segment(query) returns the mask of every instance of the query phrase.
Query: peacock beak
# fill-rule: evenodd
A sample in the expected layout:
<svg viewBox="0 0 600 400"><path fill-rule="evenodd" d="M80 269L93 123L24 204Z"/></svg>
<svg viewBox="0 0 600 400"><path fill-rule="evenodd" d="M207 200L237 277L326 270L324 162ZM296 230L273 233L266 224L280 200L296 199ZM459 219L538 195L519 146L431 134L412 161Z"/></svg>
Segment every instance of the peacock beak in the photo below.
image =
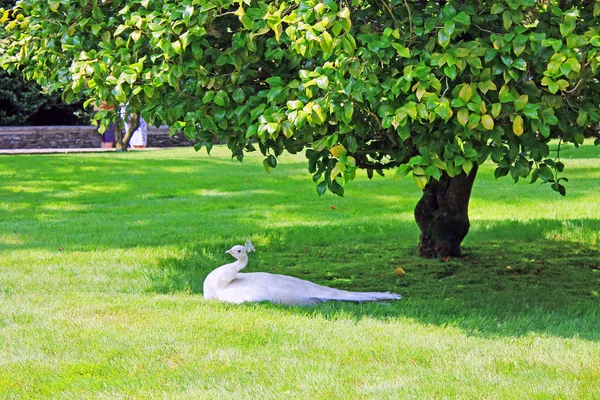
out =
<svg viewBox="0 0 600 400"><path fill-rule="evenodd" d="M231 255L232 254L231 250L228 250L224 253L229 254Z"/></svg>

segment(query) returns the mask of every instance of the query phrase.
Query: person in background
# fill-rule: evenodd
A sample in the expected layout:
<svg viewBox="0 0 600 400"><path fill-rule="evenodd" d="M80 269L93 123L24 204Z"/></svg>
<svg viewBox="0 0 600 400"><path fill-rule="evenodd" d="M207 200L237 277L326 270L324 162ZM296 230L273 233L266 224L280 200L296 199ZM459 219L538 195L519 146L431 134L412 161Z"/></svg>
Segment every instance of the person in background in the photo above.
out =
<svg viewBox="0 0 600 400"><path fill-rule="evenodd" d="M148 125L146 121L140 116L139 120L139 124L138 128L134 131L129 141L129 147L134 148L145 148L147 141ZM120 106L120 115L124 123L124 133L128 131L130 127L131 123L129 116L127 115L126 104Z"/></svg>
<svg viewBox="0 0 600 400"><path fill-rule="evenodd" d="M145 148L147 143L148 123L140 117L139 123L139 127L135 130L131 138L129 143L132 148ZM125 125L125 129L128 130L128 124L126 121Z"/></svg>
<svg viewBox="0 0 600 400"><path fill-rule="evenodd" d="M116 139L115 136L115 125L111 124L101 136L101 148L113 148ZM114 110L114 107L110 106L103 102L101 108L105 110Z"/></svg>

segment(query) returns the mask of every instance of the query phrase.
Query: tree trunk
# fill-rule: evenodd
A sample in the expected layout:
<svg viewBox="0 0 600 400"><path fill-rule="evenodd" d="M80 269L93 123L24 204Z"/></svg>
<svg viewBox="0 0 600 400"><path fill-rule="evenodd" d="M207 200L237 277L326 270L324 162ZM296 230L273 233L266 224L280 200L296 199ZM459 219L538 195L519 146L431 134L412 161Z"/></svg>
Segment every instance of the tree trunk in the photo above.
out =
<svg viewBox="0 0 600 400"><path fill-rule="evenodd" d="M118 119L115 128L116 151L119 152L124 151L128 151L129 142L132 136L135 131L140 125L140 118L139 114L131 114L129 117L129 125L127 130L124 129L125 125L119 117Z"/></svg>
<svg viewBox="0 0 600 400"><path fill-rule="evenodd" d="M119 112L117 119L115 123L115 147L117 152L127 151L127 143L124 144L123 139L123 123Z"/></svg>
<svg viewBox="0 0 600 400"><path fill-rule="evenodd" d="M461 257L461 243L467 234L470 226L468 215L468 206L472 188L478 167L475 163L470 174L462 173L452 178L444 172L439 181L431 180L423 190L423 195L415 209L415 219L421 231L419 245L419 250L421 257L427 258L442 257Z"/></svg>

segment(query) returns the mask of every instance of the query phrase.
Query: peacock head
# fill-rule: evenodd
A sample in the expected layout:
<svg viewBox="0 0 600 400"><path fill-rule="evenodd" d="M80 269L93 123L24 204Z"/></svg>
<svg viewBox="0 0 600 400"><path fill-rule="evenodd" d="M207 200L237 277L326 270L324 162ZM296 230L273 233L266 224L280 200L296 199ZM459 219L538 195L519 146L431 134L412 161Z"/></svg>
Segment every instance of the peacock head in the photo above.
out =
<svg viewBox="0 0 600 400"><path fill-rule="evenodd" d="M255 250L250 240L247 240L245 244L246 245L237 245L226 251L226 253L231 255L235 258L238 259L247 258L247 254L250 252L254 252Z"/></svg>

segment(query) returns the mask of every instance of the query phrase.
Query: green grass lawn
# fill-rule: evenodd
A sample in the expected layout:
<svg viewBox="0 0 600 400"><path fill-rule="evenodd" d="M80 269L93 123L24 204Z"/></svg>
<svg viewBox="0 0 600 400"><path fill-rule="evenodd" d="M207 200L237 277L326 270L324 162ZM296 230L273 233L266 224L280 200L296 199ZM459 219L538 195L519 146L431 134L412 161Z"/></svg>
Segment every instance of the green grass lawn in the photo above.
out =
<svg viewBox="0 0 600 400"><path fill-rule="evenodd" d="M318 197L302 156L285 156L270 174L264 173L261 156L250 156L241 163L230 160L225 149L215 148L212 157L186 149L104 154L0 156L0 398L109 399L121 398L342 399L466 398L513 399L533 398L600 399L600 147L586 146L579 151L564 150L568 196L563 198L545 186L494 179L492 165L481 167L470 205L472 228L464 244L465 257L446 261L419 259L416 250L418 231L411 214L420 192L409 179L399 181L378 177L369 182L363 174L346 187L346 197ZM263 304L233 305L204 301L201 290L204 277L214 268L232 260L223 251L250 238L257 248L247 270L288 274L342 289L394 291L405 296L401 301L385 304L328 303L308 308ZM394 275L398 266L407 274Z"/></svg>

